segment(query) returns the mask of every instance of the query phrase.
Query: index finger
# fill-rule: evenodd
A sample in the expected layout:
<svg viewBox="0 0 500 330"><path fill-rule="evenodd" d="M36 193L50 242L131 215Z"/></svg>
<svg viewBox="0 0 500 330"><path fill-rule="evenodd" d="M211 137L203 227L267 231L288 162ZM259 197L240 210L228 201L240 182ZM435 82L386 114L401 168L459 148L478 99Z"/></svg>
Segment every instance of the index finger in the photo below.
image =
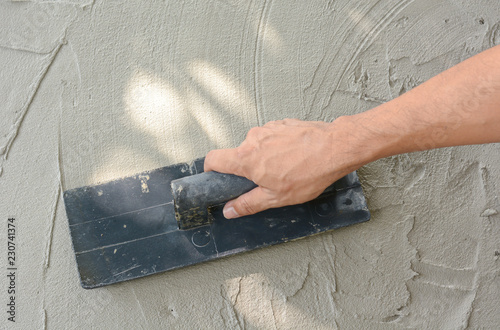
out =
<svg viewBox="0 0 500 330"><path fill-rule="evenodd" d="M236 174L234 175L244 176L242 172L242 166L241 166L236 148L231 149L218 149L210 151L206 156L204 163L204 171L216 171L221 173Z"/></svg>

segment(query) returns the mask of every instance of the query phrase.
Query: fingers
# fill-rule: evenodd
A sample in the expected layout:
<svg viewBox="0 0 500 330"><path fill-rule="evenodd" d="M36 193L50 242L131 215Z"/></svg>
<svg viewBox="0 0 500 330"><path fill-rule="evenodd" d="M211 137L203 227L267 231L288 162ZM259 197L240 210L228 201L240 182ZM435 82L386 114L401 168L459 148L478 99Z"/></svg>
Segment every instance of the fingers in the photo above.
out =
<svg viewBox="0 0 500 330"><path fill-rule="evenodd" d="M272 207L272 205L269 194L265 192L264 188L258 187L247 193L242 195L235 199L231 201L227 202L223 210L224 217L231 219L253 214L257 213Z"/></svg>
<svg viewBox="0 0 500 330"><path fill-rule="evenodd" d="M205 158L204 165L204 171L215 171L223 173L227 173L239 175L241 176L241 167L238 161L239 160L238 153L236 149L220 149L216 150L213 150L208 153Z"/></svg>
<svg viewBox="0 0 500 330"><path fill-rule="evenodd" d="M230 219L257 213L271 207L269 196L260 186L247 193L242 195L226 204L223 211L224 215L227 219ZM238 163L239 157L237 149L221 149L210 151L207 155L204 162L204 171L215 171L223 173L227 173L244 176L241 165Z"/></svg>

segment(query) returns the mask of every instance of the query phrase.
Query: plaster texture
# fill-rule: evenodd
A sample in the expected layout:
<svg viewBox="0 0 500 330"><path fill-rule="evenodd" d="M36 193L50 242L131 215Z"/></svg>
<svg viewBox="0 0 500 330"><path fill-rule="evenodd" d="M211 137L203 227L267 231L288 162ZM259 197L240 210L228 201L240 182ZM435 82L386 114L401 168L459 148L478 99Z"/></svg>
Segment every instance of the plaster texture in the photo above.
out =
<svg viewBox="0 0 500 330"><path fill-rule="evenodd" d="M17 220L18 287L16 324L7 321L5 311L7 279L1 275L2 329L463 329L496 329L500 323L500 144L440 149L391 157L366 165L359 172L373 217L370 222L270 248L90 291L80 288L61 191L204 156L210 149L237 146L251 127L287 117L330 121L341 115L359 113L398 96L445 69L485 49L500 43L500 5L498 1L435 0L297 1L261 0L161 1L0 1L0 94L2 101L0 128L0 246L6 247L6 218L13 215ZM6 249L1 249L1 266L6 265Z"/></svg>

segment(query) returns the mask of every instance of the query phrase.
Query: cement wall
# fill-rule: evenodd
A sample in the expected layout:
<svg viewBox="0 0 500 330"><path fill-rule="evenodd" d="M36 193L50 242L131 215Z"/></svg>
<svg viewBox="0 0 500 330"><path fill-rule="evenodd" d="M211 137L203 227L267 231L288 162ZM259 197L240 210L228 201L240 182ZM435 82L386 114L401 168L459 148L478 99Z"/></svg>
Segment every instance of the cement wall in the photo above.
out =
<svg viewBox="0 0 500 330"><path fill-rule="evenodd" d="M401 94L443 70L487 48L500 43L500 2L487 0L282 1L272 0L153 1L1 1L0 6L0 95L3 102L0 126L0 243L6 247L8 216L17 218L17 323L8 322L6 312L1 312L0 327L16 329L227 329L495 329L500 323L500 198L500 144L468 146L402 155L374 162L359 170L372 215L371 222L266 249L90 291L80 288L61 191L200 157L212 149L239 145L250 127L286 117L330 121L339 116L364 111ZM2 308L6 310L8 278L1 275ZM0 251L2 268L6 273L7 249Z"/></svg>

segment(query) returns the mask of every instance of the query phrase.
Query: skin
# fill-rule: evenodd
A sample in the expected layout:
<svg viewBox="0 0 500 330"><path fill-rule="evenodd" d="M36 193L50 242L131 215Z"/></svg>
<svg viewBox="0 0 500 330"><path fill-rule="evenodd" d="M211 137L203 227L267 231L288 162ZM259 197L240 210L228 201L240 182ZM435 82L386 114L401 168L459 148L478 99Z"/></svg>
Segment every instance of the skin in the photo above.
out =
<svg viewBox="0 0 500 330"><path fill-rule="evenodd" d="M205 160L205 171L215 171L243 176L255 182L259 186L225 205L224 214L227 219L256 213L267 209L306 202L320 195L326 187L343 176L372 161L393 155L430 149L462 145L500 142L500 45L483 52L445 71L399 97L363 113L340 117L330 123L303 121L291 119L270 122L261 127L252 128L238 148L213 150L208 153Z"/></svg>

